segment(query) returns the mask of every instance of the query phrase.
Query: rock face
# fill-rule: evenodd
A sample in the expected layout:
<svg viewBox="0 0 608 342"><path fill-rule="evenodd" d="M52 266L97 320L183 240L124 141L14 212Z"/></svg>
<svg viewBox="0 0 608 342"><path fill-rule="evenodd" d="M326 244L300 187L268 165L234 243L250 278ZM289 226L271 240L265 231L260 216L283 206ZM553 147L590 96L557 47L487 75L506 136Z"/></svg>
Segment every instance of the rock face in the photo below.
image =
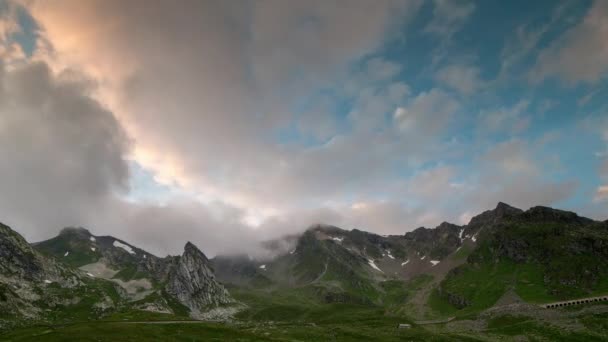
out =
<svg viewBox="0 0 608 342"><path fill-rule="evenodd" d="M463 234L466 236L475 236L481 231L486 229L490 230L498 224L504 221L515 217L523 213L523 210L511 206L503 202L499 202L495 209L486 211L472 218L469 223L465 227Z"/></svg>
<svg viewBox="0 0 608 342"><path fill-rule="evenodd" d="M74 300L71 290L83 284L78 273L50 259L46 258L31 247L23 237L7 226L0 223L0 329L8 324L5 319L11 319L15 322L23 322L25 318L31 319L39 318L43 312L41 306L51 307L56 304ZM51 284L64 289L70 289L63 295L56 295L43 290Z"/></svg>
<svg viewBox="0 0 608 342"><path fill-rule="evenodd" d="M505 284L511 287L534 286L541 289L547 295L559 299L583 297L601 289L608 276L608 225L604 222L597 222L570 212L539 206L523 211L500 202L496 209L485 212L473 218L465 229L465 234L474 234L477 238L476 248L467 258L466 263L452 270L442 283L440 289L447 300L456 307L470 306L476 295L483 297L488 295L482 287L476 287L470 281L471 277L482 277L492 273L492 278L503 277L508 280ZM534 274L534 276L521 276L518 272Z"/></svg>
<svg viewBox="0 0 608 342"><path fill-rule="evenodd" d="M460 236L460 234L464 228L460 226L446 222L440 223L440 225L433 229L421 227L405 234L404 237L408 249L412 249L424 255L428 255L432 258L437 259L442 259L457 249L462 243Z"/></svg>
<svg viewBox="0 0 608 342"><path fill-rule="evenodd" d="M222 285L217 282L208 259L198 248L191 243L186 244L183 255L160 258L122 240L109 236L96 236L82 228L64 228L57 237L34 244L37 250L58 260L90 273L98 278L103 278L118 284L126 291L122 291L127 300L139 300L155 293L172 297L189 309L193 318L208 318L201 313L234 301ZM157 302L151 303L149 307L155 307L154 311L159 311ZM170 311L170 307L166 306L160 311ZM171 300L167 298L166 303ZM146 291L139 291L138 288Z"/></svg>
<svg viewBox="0 0 608 342"><path fill-rule="evenodd" d="M38 280L44 277L44 271L42 263L37 257L33 250L23 238L8 227L0 223L0 274L9 277L16 277L31 280Z"/></svg>
<svg viewBox="0 0 608 342"><path fill-rule="evenodd" d="M172 265L165 288L167 292L177 298L180 303L190 308L192 317L200 316L200 314L211 307L215 307L227 304L234 303L234 301L225 288L220 284L216 280L207 258L196 246L189 242L185 246L183 255Z"/></svg>

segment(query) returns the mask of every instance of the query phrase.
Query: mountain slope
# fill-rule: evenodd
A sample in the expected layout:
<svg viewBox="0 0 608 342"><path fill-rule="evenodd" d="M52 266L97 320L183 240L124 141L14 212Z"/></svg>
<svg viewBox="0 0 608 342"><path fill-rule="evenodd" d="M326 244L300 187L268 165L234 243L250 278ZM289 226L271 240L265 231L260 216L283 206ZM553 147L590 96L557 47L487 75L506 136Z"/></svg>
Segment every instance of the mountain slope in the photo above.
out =
<svg viewBox="0 0 608 342"><path fill-rule="evenodd" d="M525 211L511 211L511 215L504 216L498 215L480 232L478 247L468 258L465 264L451 271L440 287L440 295L456 309L473 310L483 309L491 306L508 291L513 291L525 301L536 303L608 293L608 224L604 222L596 222L572 213L544 207L535 207Z"/></svg>
<svg viewBox="0 0 608 342"><path fill-rule="evenodd" d="M509 304L508 298L516 298L520 301L534 303L608 293L607 223L594 221L571 213L544 207L536 207L524 211L499 202L496 207L472 218L468 224L461 226L445 222L434 228L419 228L401 235L382 236L358 230L345 230L331 226L314 226L296 238L290 237L294 247L270 260L257 260L244 257L217 256L212 261L220 280L229 284L240 294L259 289L283 296L302 298L303 294L314 303L356 303L368 305L393 307L414 317L431 318L449 314L476 312L498 305ZM282 245L278 241L268 245Z"/></svg>
<svg viewBox="0 0 608 342"><path fill-rule="evenodd" d="M43 320L52 317L61 320L69 320L77 317L90 319L100 317L106 310L117 306L117 289L110 283L93 279L78 271L72 269L43 256L34 249L17 233L5 225L0 224L0 326L21 322L25 319L34 320ZM62 310L69 307L69 310Z"/></svg>
<svg viewBox="0 0 608 342"><path fill-rule="evenodd" d="M97 279L103 279L118 285L122 296L132 306L141 310L172 314L185 313L194 318L200 318L204 312L235 302L221 284L217 282L206 256L191 243L186 243L183 256L170 256L160 258L122 240L109 236L95 236L83 228L65 228L55 238L33 244L34 248L47 256L78 269Z"/></svg>

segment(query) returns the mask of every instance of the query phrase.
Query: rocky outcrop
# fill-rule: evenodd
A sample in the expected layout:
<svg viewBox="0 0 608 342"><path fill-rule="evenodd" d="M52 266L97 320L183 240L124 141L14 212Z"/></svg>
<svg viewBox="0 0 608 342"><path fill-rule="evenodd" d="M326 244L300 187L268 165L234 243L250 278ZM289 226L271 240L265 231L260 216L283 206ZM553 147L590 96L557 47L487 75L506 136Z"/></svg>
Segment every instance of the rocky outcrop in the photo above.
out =
<svg viewBox="0 0 608 342"><path fill-rule="evenodd" d="M446 222L440 223L440 225L433 229L421 227L405 234L404 239L409 250L414 250L422 255L427 255L435 259L442 259L457 249L461 244L460 234L463 228L463 227Z"/></svg>
<svg viewBox="0 0 608 342"><path fill-rule="evenodd" d="M491 230L495 226L506 220L513 218L523 213L523 210L511 206L503 202L499 202L495 209L486 211L472 218L468 224L465 227L463 234L465 236L476 236L481 231L486 229Z"/></svg>
<svg viewBox="0 0 608 342"><path fill-rule="evenodd" d="M203 312L221 305L234 302L223 286L217 282L208 260L202 252L191 243L186 244L183 255L160 258L117 238L110 236L95 236L83 228L64 228L57 237L34 244L37 250L57 260L90 273L98 278L103 278L120 285L123 291L120 292L126 300L132 301L155 292L167 294L191 310L192 317L199 318ZM154 303L149 303L154 307L159 306ZM133 291L138 288L146 291Z"/></svg>
<svg viewBox="0 0 608 342"><path fill-rule="evenodd" d="M6 277L16 277L31 280L41 280L44 276L44 271L42 262L36 255L34 251L26 241L20 235L13 231L7 226L0 223L0 274Z"/></svg>
<svg viewBox="0 0 608 342"><path fill-rule="evenodd" d="M26 319L40 319L44 308L50 308L57 304L71 303L79 299L70 291L65 291L61 294L54 294L44 290L53 283L54 288L69 289L84 285L78 273L40 254L29 245L23 237L6 225L0 224L0 314L0 326L7 324L6 318L11 319L14 324L22 323Z"/></svg>
<svg viewBox="0 0 608 342"><path fill-rule="evenodd" d="M170 271L165 289L170 294L191 310L191 316L196 318L209 309L223 305L235 302L224 287L216 281L216 280L207 258L196 246L189 242L185 246L184 252L179 259L175 259Z"/></svg>
<svg viewBox="0 0 608 342"><path fill-rule="evenodd" d="M582 217L573 212L565 211L542 206L535 206L518 216L520 220L526 222L535 222L552 223L576 225L587 225L595 222L588 218Z"/></svg>

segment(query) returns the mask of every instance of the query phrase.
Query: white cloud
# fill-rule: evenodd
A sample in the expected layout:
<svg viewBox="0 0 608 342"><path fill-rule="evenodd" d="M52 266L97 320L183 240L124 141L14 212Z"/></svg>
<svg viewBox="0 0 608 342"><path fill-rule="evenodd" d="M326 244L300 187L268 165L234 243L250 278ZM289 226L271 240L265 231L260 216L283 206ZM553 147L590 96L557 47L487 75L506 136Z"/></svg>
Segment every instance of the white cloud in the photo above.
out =
<svg viewBox="0 0 608 342"><path fill-rule="evenodd" d="M442 0L434 0L433 18L426 27L425 31L442 37L448 39L460 29L469 17L475 10L475 6L472 2L466 1Z"/></svg>
<svg viewBox="0 0 608 342"><path fill-rule="evenodd" d="M384 43L389 28L400 24L418 10L419 2L383 1L379 2L355 1L345 7L333 2L262 1L253 3L250 9L226 2L204 1L183 2L179 7L164 1L152 6L146 1L122 3L110 1L66 1L51 5L42 1L34 1L30 8L43 29L43 35L53 49L50 58L57 67L68 66L85 70L102 85L101 99L112 108L134 141L134 159L154 171L159 179L193 189L209 200L220 198L237 206L263 209L267 206L279 208L321 191L331 196L333 191L326 187L308 186L309 177L299 178L287 172L295 165L302 165L321 153L308 151L306 147L277 145L270 139L276 131L289 126L293 119L290 106L308 95L312 86L316 89L343 77L340 72ZM379 94L358 88L358 112L366 119L392 112L394 103L387 107L384 100L395 101L409 92L406 85L395 82ZM322 106L303 116L297 128L322 140L336 135L335 122L321 114L332 106ZM349 180L331 177L326 170L341 168L336 148L325 148L322 153L325 164L316 175L338 183L335 188L344 189L351 184ZM399 65L379 59L369 61L367 78L386 79L399 71ZM370 156L378 146L359 146ZM353 165L361 161L357 155L343 164Z"/></svg>
<svg viewBox="0 0 608 342"><path fill-rule="evenodd" d="M483 82L480 78L479 74L480 72L477 67L468 65L449 65L438 70L434 78L448 87L457 91L464 95L471 95L483 86Z"/></svg>
<svg viewBox="0 0 608 342"><path fill-rule="evenodd" d="M416 134L423 136L436 136L448 125L451 118L459 108L459 103L449 95L442 91L436 88L426 92L422 92L412 99L407 105L397 108L393 116L396 125L403 133Z"/></svg>
<svg viewBox="0 0 608 342"><path fill-rule="evenodd" d="M478 125L478 129L479 133L488 135L497 133L499 132L513 134L519 134L528 128L530 121L529 116L525 115L529 105L529 101L525 100L522 100L510 107L504 107L492 110L485 110L480 112L478 116L479 120Z"/></svg>
<svg viewBox="0 0 608 342"><path fill-rule="evenodd" d="M594 83L603 78L608 70L608 42L606 38L608 34L608 1L596 0L580 23L570 29L548 47L540 52L531 76L533 80L539 81L551 75L556 75L570 83L585 82Z"/></svg>
<svg viewBox="0 0 608 342"><path fill-rule="evenodd" d="M597 188L594 199L595 202L601 202L606 200L607 198L608 200L608 185L602 185Z"/></svg>
<svg viewBox="0 0 608 342"><path fill-rule="evenodd" d="M367 73L371 78L372 81L378 81L391 79L398 75L402 70L402 65L379 58L373 58L367 62Z"/></svg>
<svg viewBox="0 0 608 342"><path fill-rule="evenodd" d="M506 42L501 52L501 66L498 79L503 79L513 76L515 68L523 66L521 65L536 52L539 44L548 34L557 28L566 21L568 15L571 11L571 6L576 5L576 2L562 2L557 4L553 10L549 21L540 25L534 24L523 24L518 26L511 37L507 38Z"/></svg>

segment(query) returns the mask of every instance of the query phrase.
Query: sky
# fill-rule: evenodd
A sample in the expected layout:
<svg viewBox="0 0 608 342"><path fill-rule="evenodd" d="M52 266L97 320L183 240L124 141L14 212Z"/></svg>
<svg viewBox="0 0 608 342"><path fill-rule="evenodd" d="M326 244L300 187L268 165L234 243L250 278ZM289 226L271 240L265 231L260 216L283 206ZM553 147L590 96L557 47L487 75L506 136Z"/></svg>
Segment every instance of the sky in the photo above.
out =
<svg viewBox="0 0 608 342"><path fill-rule="evenodd" d="M197 1L141 0L0 0L0 219L34 242L51 237L67 226L84 226L97 235L113 235L160 255L179 253L186 241L192 241L210 256L220 253L259 253L257 242L301 231L313 224L322 223L386 234L403 234L420 226L433 227L444 221L466 224L470 218L502 201L521 208L543 205L574 211L595 219L608 219L608 1L322 0Z"/></svg>

